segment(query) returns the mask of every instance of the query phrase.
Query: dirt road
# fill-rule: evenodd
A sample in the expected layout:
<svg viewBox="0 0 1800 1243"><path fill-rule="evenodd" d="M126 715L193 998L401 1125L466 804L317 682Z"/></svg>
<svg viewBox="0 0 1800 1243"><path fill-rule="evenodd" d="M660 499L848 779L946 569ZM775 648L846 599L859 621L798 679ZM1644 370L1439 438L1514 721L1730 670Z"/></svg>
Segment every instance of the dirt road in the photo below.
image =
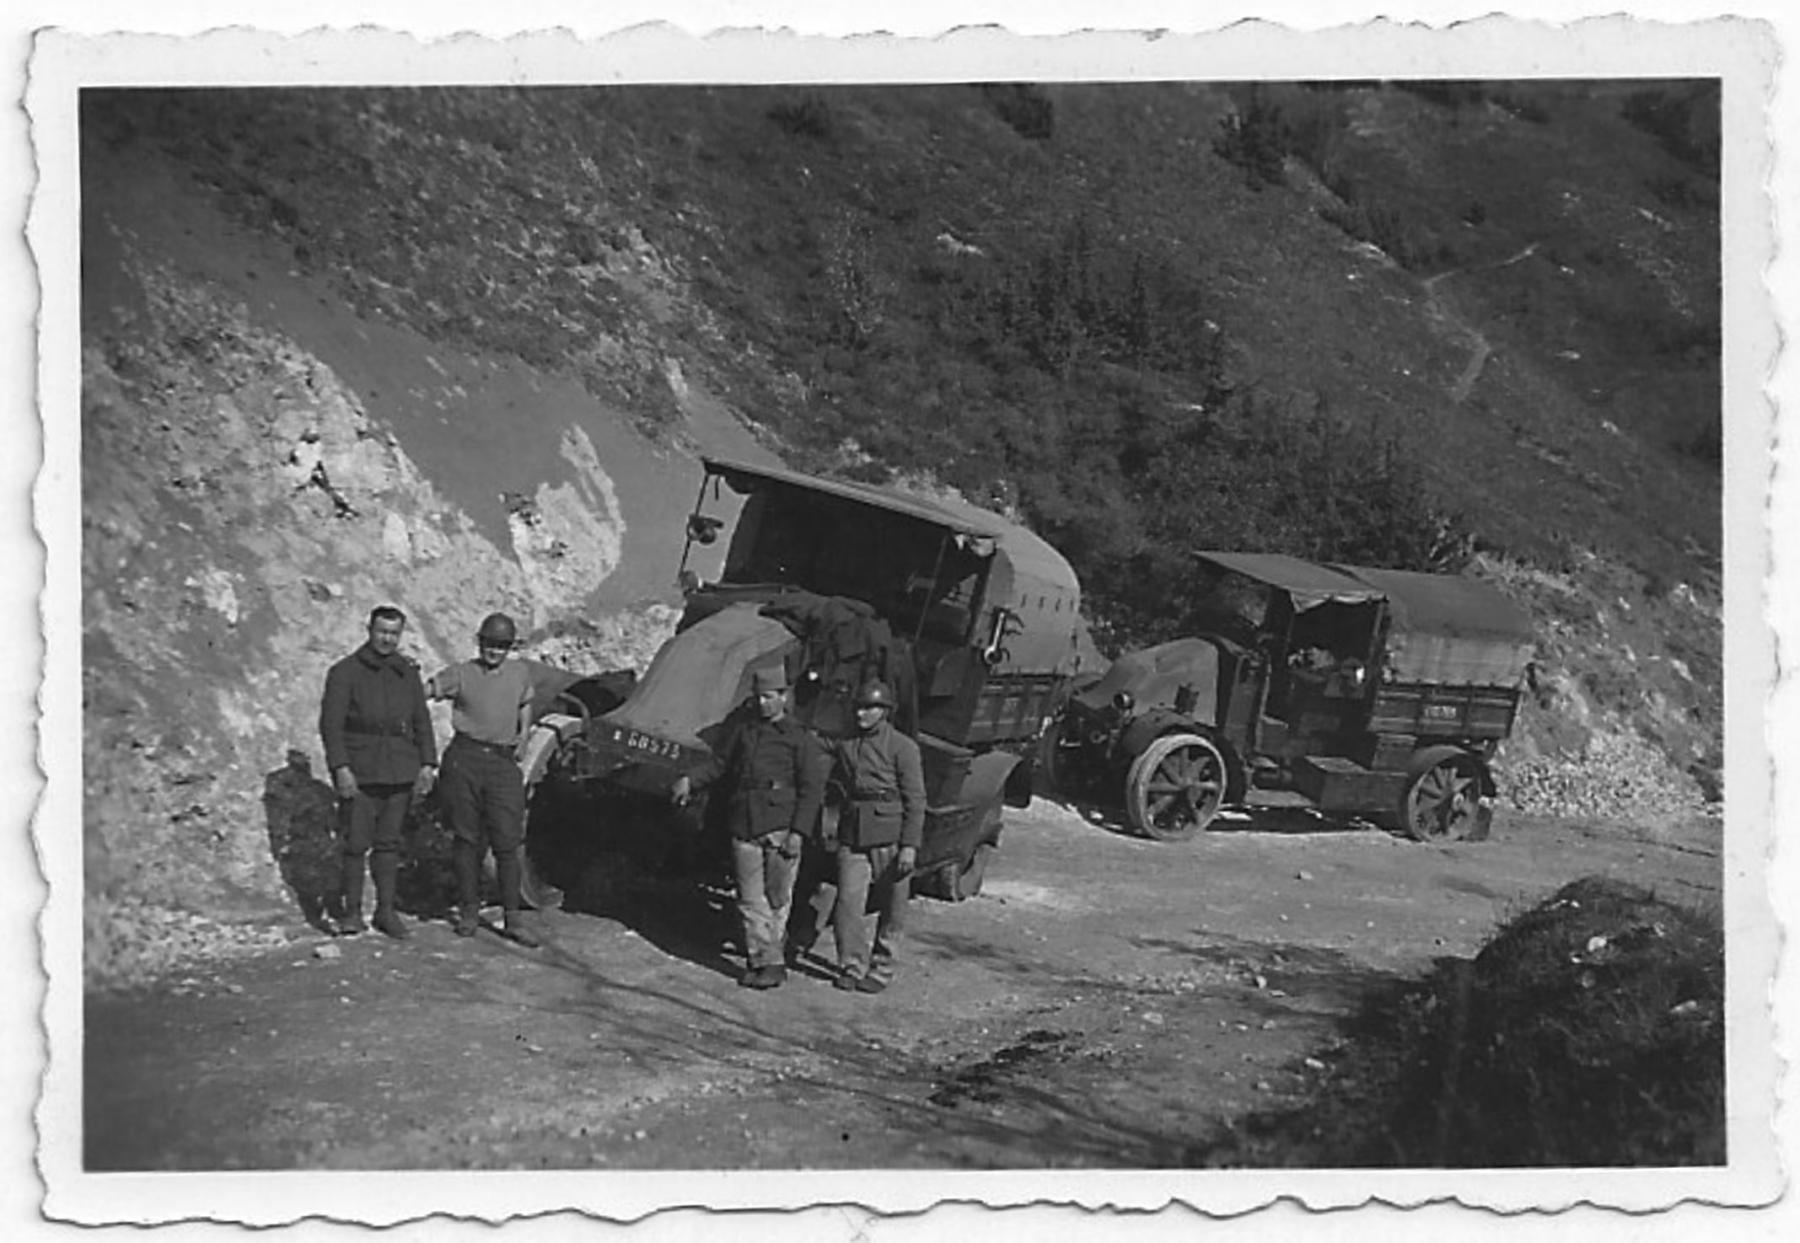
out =
<svg viewBox="0 0 1800 1243"><path fill-rule="evenodd" d="M88 1170L291 1168L901 1168L1152 1167L1206 1163L1210 1140L1231 1117L1278 1104L1367 984L1424 969L1436 955L1471 955L1501 919L1578 875L1625 878L1692 906L1719 900L1718 822L1655 832L1499 815L1491 842L1435 849L1372 832L1319 832L1311 822L1232 824L1186 844L1136 841L1041 800L1010 818L986 891L962 905L915 899L897 983L876 997L834 991L820 971L767 994L741 990L720 945L729 925L721 895L639 890L602 912L547 915L548 947L529 952L488 933L461 942L443 922L420 922L404 944L371 935L332 943L300 926L289 949L193 972L171 987L87 1001L83 1145Z"/></svg>

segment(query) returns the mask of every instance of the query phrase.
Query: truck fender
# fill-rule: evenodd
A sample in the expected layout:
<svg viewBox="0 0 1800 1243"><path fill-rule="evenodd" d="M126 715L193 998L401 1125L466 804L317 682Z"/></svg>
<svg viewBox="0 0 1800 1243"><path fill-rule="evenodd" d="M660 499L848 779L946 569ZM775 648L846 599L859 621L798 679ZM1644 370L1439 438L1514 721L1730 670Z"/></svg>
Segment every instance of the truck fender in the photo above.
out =
<svg viewBox="0 0 1800 1243"><path fill-rule="evenodd" d="M981 805L1004 798L1009 791L1012 776L1020 766L1020 757L1010 752L995 750L980 755L973 760L957 801L969 805Z"/></svg>
<svg viewBox="0 0 1800 1243"><path fill-rule="evenodd" d="M1122 759L1129 761L1141 754L1155 738L1174 732L1213 733L1211 722L1178 714L1167 708L1153 707L1132 718L1122 731L1117 745Z"/></svg>

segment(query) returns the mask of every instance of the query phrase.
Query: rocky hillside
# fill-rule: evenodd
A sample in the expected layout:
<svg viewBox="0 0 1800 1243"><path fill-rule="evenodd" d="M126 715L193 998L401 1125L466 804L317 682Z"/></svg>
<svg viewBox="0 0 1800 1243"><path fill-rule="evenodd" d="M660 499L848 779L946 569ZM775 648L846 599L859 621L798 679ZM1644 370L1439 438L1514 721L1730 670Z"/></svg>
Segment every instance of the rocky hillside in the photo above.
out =
<svg viewBox="0 0 1800 1243"><path fill-rule="evenodd" d="M1508 91L1354 85L1330 91L1186 87L681 90L90 92L83 109L83 441L86 823L94 944L107 944L120 909L264 910L289 901L274 841L320 760L313 719L323 668L358 642L368 607L389 600L409 610L411 650L427 667L463 655L479 616L504 607L528 625L530 655L581 669L643 664L671 621L672 577L700 449L875 477L900 470L1017 512L1062 546L1084 576L1101 633L1121 645L1180 628L1182 549L1235 546L1486 574L1532 605L1541 634L1528 721L1507 754L1510 798L1521 807L1584 814L1663 814L1716 794L1719 762L1717 168L1704 97L1617 84Z"/></svg>

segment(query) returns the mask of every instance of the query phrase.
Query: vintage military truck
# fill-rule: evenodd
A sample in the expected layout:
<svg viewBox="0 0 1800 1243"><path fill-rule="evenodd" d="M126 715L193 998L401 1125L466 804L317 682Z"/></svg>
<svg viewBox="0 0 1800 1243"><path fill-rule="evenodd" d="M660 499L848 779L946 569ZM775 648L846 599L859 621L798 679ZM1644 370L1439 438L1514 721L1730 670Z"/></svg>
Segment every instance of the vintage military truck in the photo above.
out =
<svg viewBox="0 0 1800 1243"><path fill-rule="evenodd" d="M1496 589L1467 578L1308 562L1280 554L1198 553L1204 632L1120 657L1102 676L1076 687L1044 741L1050 783L1062 794L1122 806L1130 827L1154 839L1181 839L1206 828L1222 808L1297 805L1399 829L1415 839L1482 839L1489 830L1495 787L1489 761L1512 727L1533 642L1530 618Z"/></svg>
<svg viewBox="0 0 1800 1243"><path fill-rule="evenodd" d="M792 683L791 712L822 736L845 736L855 727L850 701L863 678L879 675L892 684L900 704L894 721L922 747L929 807L914 888L956 901L977 892L1001 833L1001 804L1028 802L1038 741L1076 668L1081 621L1078 579L1060 553L1027 529L967 503L709 457L688 527L680 571L686 603L676 631L640 678L589 679L564 688L534 727L522 762L534 794L556 799L565 825L573 818L596 833L633 835L670 863L701 866L726 854L703 799L678 812L668 800L674 778L700 762L730 714L744 708L754 671L779 663ZM726 521L707 509L725 487L744 498L717 582L703 582L687 568L695 545L716 543ZM556 903L557 845L528 827L527 897L542 906Z"/></svg>

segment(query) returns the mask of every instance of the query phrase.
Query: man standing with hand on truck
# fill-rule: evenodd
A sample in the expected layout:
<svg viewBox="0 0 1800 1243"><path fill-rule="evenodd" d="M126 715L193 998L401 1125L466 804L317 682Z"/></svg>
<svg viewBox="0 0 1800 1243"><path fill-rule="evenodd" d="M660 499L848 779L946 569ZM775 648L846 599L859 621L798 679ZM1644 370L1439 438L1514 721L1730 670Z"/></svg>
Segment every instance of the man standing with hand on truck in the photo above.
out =
<svg viewBox="0 0 1800 1243"><path fill-rule="evenodd" d="M451 833L458 902L454 932L471 938L479 928L481 859L488 848L493 850L504 917L503 932L510 940L533 949L541 944L523 911L521 862L526 794L517 755L531 725L533 687L525 664L507 659L517 642L516 624L505 613L493 613L483 620L477 632L478 658L447 667L431 678L425 689L431 698L451 700L454 735L444 754L438 788Z"/></svg>

